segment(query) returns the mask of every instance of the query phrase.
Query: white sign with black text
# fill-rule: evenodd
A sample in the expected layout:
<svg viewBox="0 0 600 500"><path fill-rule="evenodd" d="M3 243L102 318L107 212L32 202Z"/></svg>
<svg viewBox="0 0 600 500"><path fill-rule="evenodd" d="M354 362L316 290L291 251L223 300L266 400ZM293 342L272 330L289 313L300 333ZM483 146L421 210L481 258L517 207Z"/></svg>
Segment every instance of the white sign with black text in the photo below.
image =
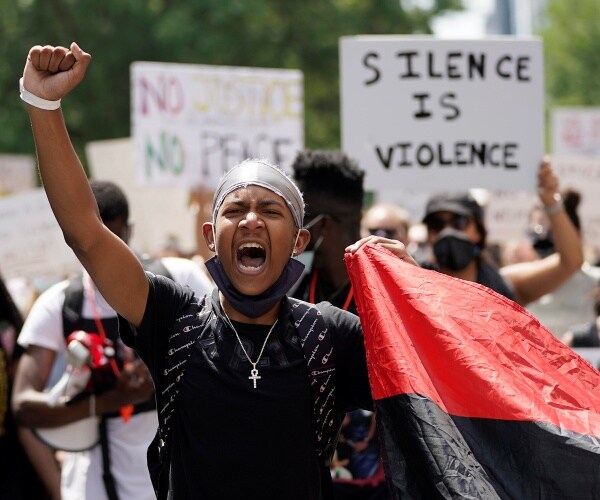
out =
<svg viewBox="0 0 600 500"><path fill-rule="evenodd" d="M539 39L504 37L476 40L445 40L422 36L359 36L342 38L340 44L342 132L342 146L345 152L356 159L366 171L366 188L375 191L406 187L423 190L461 190L474 187L496 189L523 189L533 191L536 183L535 173L544 152L544 99L542 43Z"/></svg>
<svg viewBox="0 0 600 500"><path fill-rule="evenodd" d="M136 179L140 185L160 185L190 188L202 186L210 190L214 189L223 173L242 160L253 157L267 159L287 170L297 153L304 145L303 77L301 71L294 70L193 65L166 63L136 62L131 65L132 105L132 134L135 150Z"/></svg>
<svg viewBox="0 0 600 500"><path fill-rule="evenodd" d="M52 212L45 193L41 187L10 195L0 198L0 259L2 275L7 279L22 277L33 279L44 277L61 279L74 272L78 272L81 267L72 251L66 244L61 230Z"/></svg>

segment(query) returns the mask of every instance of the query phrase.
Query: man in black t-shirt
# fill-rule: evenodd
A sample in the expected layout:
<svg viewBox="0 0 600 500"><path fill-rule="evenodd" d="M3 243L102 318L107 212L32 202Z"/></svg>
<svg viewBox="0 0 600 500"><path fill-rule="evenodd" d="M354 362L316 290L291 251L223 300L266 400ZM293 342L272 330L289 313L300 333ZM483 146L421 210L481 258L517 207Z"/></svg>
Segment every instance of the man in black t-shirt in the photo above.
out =
<svg viewBox="0 0 600 500"><path fill-rule="evenodd" d="M313 303L327 301L338 307L356 314L357 312L352 289L343 258L346 247L359 239L364 190L363 185L364 171L358 167L357 163L341 151L331 150L305 150L298 153L292 165L294 180L302 192L306 203L306 228L310 230L311 238L305 254L300 260L308 261L307 255L311 256L305 274L292 293L294 297Z"/></svg>
<svg viewBox="0 0 600 500"><path fill-rule="evenodd" d="M292 256L303 252L309 240L309 232L303 228L304 204L300 191L281 170L263 161L249 160L234 167L222 179L214 195L212 222L203 224L204 239L217 256L206 263L218 288L211 297L197 298L190 290L164 278L145 273L131 249L102 225L90 189L63 122L59 101L82 80L91 58L75 42L69 47L32 47L23 73L21 97L27 102L38 155L39 169L50 203L66 239L107 301L133 329L123 329L123 340L134 347L147 364L153 376L159 408L159 421L170 446L161 446L163 462L169 462L161 497L177 498L314 499L331 497L327 481L321 481L328 457L319 460L319 438L312 426L311 375L307 369L312 360L297 347L305 341L298 333L311 327L302 325L285 293L302 272L302 267ZM356 316L321 303L314 323L323 322L322 335L330 340L335 359L335 404L332 411L340 414L352 407L371 407L360 324ZM400 257L413 262L401 243L372 236L347 247L353 253L366 243L381 244ZM168 364L182 349L189 351L185 372L170 384L165 383L182 363ZM175 338L198 332L187 344L169 348ZM333 376L324 371L324 388ZM333 392L324 391L325 401Z"/></svg>

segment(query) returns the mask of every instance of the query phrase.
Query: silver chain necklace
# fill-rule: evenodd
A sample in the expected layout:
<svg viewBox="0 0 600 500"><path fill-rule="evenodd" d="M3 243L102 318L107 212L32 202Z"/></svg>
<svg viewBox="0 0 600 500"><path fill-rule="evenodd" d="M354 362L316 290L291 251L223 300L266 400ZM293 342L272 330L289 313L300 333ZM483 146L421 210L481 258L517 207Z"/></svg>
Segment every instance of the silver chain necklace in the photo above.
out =
<svg viewBox="0 0 600 500"><path fill-rule="evenodd" d="M249 362L252 366L248 379L252 380L254 389L258 388L257 387L257 380L262 378L258 374L258 370L256 367L260 360L269 338L277 323L278 319L275 321L269 330L266 337L256 361L252 361L245 348L237 331L233 325L231 321L223 309L224 318L225 318L228 325L233 331L244 354Z"/></svg>

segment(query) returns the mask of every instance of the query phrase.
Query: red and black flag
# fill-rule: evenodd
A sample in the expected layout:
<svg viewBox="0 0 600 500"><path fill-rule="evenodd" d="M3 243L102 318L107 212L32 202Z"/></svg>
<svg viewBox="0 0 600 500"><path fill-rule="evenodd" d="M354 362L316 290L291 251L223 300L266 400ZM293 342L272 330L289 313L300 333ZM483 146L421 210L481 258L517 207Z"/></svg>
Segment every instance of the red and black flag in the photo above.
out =
<svg viewBox="0 0 600 500"><path fill-rule="evenodd" d="M346 259L365 336L370 380L382 438L382 453L388 482L397 498L432 499L436 498L503 499L567 499L600 498L600 372L559 341L532 316L517 304L480 285L407 264L382 247L366 246Z"/></svg>

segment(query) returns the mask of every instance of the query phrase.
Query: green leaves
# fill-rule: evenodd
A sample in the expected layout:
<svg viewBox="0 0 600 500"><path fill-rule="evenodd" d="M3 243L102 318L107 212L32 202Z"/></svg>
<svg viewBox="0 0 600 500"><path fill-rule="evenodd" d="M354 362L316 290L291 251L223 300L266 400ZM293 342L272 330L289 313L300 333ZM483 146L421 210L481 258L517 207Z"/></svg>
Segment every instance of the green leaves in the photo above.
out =
<svg viewBox="0 0 600 500"><path fill-rule="evenodd" d="M66 98L63 107L76 148L81 152L88 141L130 136L130 111L129 66L135 60L301 69L304 73L305 91L305 143L310 148L339 148L339 90L338 41L341 36L359 34L394 34L429 33L431 16L443 9L460 7L458 0L435 0L429 10L401 7L407 3L396 0L107 0L100 2L88 0L0 0L0 87L5 97L0 113L0 152L34 152L26 114L18 98L17 85L30 46L41 43L69 45L74 40L93 57L85 83Z"/></svg>

